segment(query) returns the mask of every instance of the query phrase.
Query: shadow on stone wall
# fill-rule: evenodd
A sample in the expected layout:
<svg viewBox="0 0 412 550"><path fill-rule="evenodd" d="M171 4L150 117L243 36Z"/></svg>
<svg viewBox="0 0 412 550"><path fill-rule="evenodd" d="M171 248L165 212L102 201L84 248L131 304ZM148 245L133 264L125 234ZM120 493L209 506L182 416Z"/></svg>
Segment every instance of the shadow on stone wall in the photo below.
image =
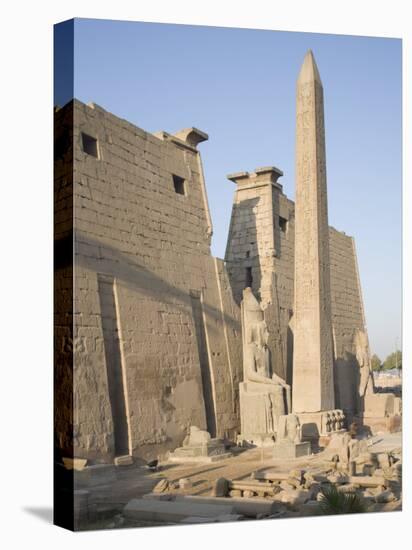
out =
<svg viewBox="0 0 412 550"><path fill-rule="evenodd" d="M225 264L227 269L229 281L234 301L240 306L242 299L242 290L248 286L251 286L253 292L257 299L260 300L260 291L262 276L257 238L256 215L253 210L261 200L257 197L252 199L247 199L233 205L231 221L225 258ZM248 272L251 268L252 284L247 284L250 282Z"/></svg>
<svg viewBox="0 0 412 550"><path fill-rule="evenodd" d="M131 256L124 254L112 246L92 238L79 231L75 231L75 243L85 244L99 251L99 257L87 256L83 254L76 254L75 265L79 265L96 273L103 273L127 284L130 289L143 290L145 295L172 306L181 311L186 312L191 309L191 301L190 290L176 287L172 285L159 275L149 269ZM230 329L239 329L238 321L226 313L207 303L203 303L204 312L214 320L224 319Z"/></svg>
<svg viewBox="0 0 412 550"><path fill-rule="evenodd" d="M334 377L335 399L335 407L343 410L346 416L348 424L352 421L355 416L359 417L364 409L363 398L359 397L360 375L360 367L355 355L346 351L343 357L334 358Z"/></svg>

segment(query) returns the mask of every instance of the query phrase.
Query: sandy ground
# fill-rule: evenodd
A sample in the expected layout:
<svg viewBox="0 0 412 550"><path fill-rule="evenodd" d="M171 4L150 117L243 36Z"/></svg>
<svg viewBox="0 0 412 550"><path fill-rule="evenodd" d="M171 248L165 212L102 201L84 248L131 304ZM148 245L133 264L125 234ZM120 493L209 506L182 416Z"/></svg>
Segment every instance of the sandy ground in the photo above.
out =
<svg viewBox="0 0 412 550"><path fill-rule="evenodd" d="M204 496L210 495L214 482L217 478L222 477L233 480L247 479L255 470L268 470L282 472L286 472L296 468L321 467L325 462L325 453L321 452L310 456L287 461L283 460L274 460L271 456L272 452L270 448L262 449L253 448L239 451L233 456L214 463L189 463L181 464L164 462L159 464L159 469L155 472L149 472L146 467L130 466L116 468L117 481L111 484L88 488L90 492L89 503L95 505L100 518L106 518L88 526L89 529L114 527L109 518L120 513L127 502L134 498L140 498L151 491L162 478L173 482L183 478L189 478L192 482L192 488L186 490L185 494ZM376 435L372 437L369 448L371 452L388 452L399 449L402 443L402 433ZM383 505L381 509L387 511L400 509L402 505L398 502Z"/></svg>

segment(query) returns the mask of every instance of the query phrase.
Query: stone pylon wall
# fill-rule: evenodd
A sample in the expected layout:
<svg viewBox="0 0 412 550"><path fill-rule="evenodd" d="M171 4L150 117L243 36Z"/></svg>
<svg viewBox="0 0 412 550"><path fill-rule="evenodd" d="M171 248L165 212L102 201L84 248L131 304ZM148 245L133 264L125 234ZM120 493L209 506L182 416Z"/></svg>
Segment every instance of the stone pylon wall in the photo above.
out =
<svg viewBox="0 0 412 550"><path fill-rule="evenodd" d="M239 308L233 300L223 263L210 255L211 226L199 152L193 143L162 133L156 137L96 106L75 101L73 135L74 165L74 340L76 344L73 379L74 395L73 443L75 456L108 461L117 455L129 453L144 459L180 445L190 424L211 430L215 436L232 435L239 427L238 388L241 372ZM86 153L85 136L92 141L92 150ZM183 182L184 189L175 186Z"/></svg>
<svg viewBox="0 0 412 550"><path fill-rule="evenodd" d="M283 194L282 187L273 188L272 194L262 192L262 188L251 184L254 174L241 173L243 177L228 176L236 185L226 256L226 264L235 299L240 303L247 266L260 271L262 264L257 248L248 248L249 243L265 239L265 235L273 233L275 245L272 263L269 267L273 283L270 300L265 305L265 317L271 332L271 338L269 344L275 371L292 385L294 281L294 240L295 218L294 203ZM355 333L357 329L365 330L361 291L357 271L356 253L353 238L331 227L329 227L329 238L331 293L331 304L334 350L335 407L341 408L350 415L356 412L359 377L359 366L356 359ZM253 291L257 297L261 297L260 286L261 276L253 277ZM272 212L264 218L255 216L257 208L264 212ZM279 352L278 336L280 332L282 354ZM246 192L241 185L252 185ZM264 203L272 199L272 206ZM246 259L246 250L252 251ZM246 184L246 178L251 181ZM276 326L279 321L280 327Z"/></svg>
<svg viewBox="0 0 412 550"><path fill-rule="evenodd" d="M272 363L275 372L289 382L291 381L291 331L289 323L292 312L293 294L293 268L294 204L283 194L282 187L277 181L282 172L274 168L261 168L250 174L245 172L229 176L237 185L234 200L225 259L227 271L229 275L235 300L240 304L243 290L247 282L248 273L252 275L252 291L260 301L265 313L265 319L270 329L269 345Z"/></svg>

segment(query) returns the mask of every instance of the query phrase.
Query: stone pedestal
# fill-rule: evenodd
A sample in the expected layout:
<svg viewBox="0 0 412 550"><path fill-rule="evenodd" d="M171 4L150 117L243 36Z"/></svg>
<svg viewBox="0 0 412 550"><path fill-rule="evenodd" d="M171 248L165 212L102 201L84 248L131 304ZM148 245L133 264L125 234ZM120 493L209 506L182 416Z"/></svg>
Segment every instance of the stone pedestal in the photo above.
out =
<svg viewBox="0 0 412 550"><path fill-rule="evenodd" d="M239 387L240 391L241 433L238 438L238 441L245 441L251 444L259 446L269 446L274 444L275 434L277 430L277 421L280 415L284 414L285 407L284 388L278 385L249 382L242 382Z"/></svg>
<svg viewBox="0 0 412 550"><path fill-rule="evenodd" d="M364 398L364 417L379 417L381 418L389 416L395 412L395 398L394 394L390 393L367 393Z"/></svg>
<svg viewBox="0 0 412 550"><path fill-rule="evenodd" d="M363 425L369 429L371 433L375 434L381 432L395 432L401 430L402 399L393 393L377 393L367 392L364 397L364 408L362 420Z"/></svg>
<svg viewBox="0 0 412 550"><path fill-rule="evenodd" d="M174 462L212 462L230 457L231 453L226 451L225 446L222 440L216 438L212 439L207 431L202 430L195 426L191 426L189 433L183 442L183 446L178 448L173 452L169 453L169 461Z"/></svg>
<svg viewBox="0 0 412 550"><path fill-rule="evenodd" d="M209 441L202 444L179 447L175 451L170 453L168 460L172 462L213 462L231 457L231 453L226 450L223 442L218 439L212 439Z"/></svg>
<svg viewBox="0 0 412 550"><path fill-rule="evenodd" d="M312 413L299 413L298 416L301 427L302 440L317 440L321 437L329 436L336 433L346 432L345 423L345 416L342 410L337 409Z"/></svg>
<svg viewBox="0 0 412 550"><path fill-rule="evenodd" d="M292 459L297 458L302 456L306 456L311 454L311 443L308 441L298 443L294 443L290 441L285 440L275 444L273 451L273 458L278 459Z"/></svg>

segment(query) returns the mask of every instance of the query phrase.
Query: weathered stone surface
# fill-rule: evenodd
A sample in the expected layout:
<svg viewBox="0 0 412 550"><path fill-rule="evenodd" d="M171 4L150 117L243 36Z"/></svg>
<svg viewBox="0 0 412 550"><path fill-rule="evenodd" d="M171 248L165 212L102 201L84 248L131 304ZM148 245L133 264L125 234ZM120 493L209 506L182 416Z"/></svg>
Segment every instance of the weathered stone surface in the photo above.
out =
<svg viewBox="0 0 412 550"><path fill-rule="evenodd" d="M394 413L394 407L395 399L394 395L389 393L387 394L372 393L366 395L364 402L365 406L364 411L364 416L374 418L379 417L384 418L389 416Z"/></svg>
<svg viewBox="0 0 412 550"><path fill-rule="evenodd" d="M169 481L166 479L162 479L162 480L157 483L157 484L153 489L153 493L163 493L169 490Z"/></svg>
<svg viewBox="0 0 412 550"><path fill-rule="evenodd" d="M380 487L385 487L387 483L384 477L372 476L350 476L348 481L361 487L369 487L373 488Z"/></svg>
<svg viewBox="0 0 412 550"><path fill-rule="evenodd" d="M281 502L285 503L292 508L296 508L303 504L309 500L310 500L311 494L308 490L291 490L289 491L284 491L281 495Z"/></svg>
<svg viewBox="0 0 412 550"><path fill-rule="evenodd" d="M212 439L209 433L205 430L201 430L195 426L191 426L188 435L183 442L183 447L178 447L175 451L168 454L168 460L172 462L212 462L230 457L231 453L227 452L223 440L217 439Z"/></svg>
<svg viewBox="0 0 412 550"><path fill-rule="evenodd" d="M229 236L225 259L232 288L236 301L240 304L248 268L252 273L252 292L259 298L264 309L265 319L271 327L268 344L276 373L290 384L292 365L292 333L294 320L291 316L293 311L295 207L294 203L283 194L281 185L270 174L256 176L247 172L229 176L236 184ZM354 413L359 405L357 396L353 389L357 384L359 367L354 359L356 352L354 341L355 329L364 330L364 318L354 239L330 227L329 232L330 245L332 314L336 355L335 364L337 406ZM283 230L280 226L281 219L283 224Z"/></svg>
<svg viewBox="0 0 412 550"><path fill-rule="evenodd" d="M376 493L375 493L374 497L376 502L379 503L386 503L394 501L396 498L392 491L388 490L383 490Z"/></svg>
<svg viewBox="0 0 412 550"><path fill-rule="evenodd" d="M310 442L302 442L302 431L298 416L294 414L289 414L279 417L277 434L276 439L276 443L273 450L273 458L278 459L293 459L301 456L305 456L311 454L311 446Z"/></svg>
<svg viewBox="0 0 412 550"><path fill-rule="evenodd" d="M83 470L86 466L87 462L87 459L63 457L63 463L66 468L66 469L70 470L74 469L79 471Z"/></svg>
<svg viewBox="0 0 412 550"><path fill-rule="evenodd" d="M272 369L268 345L269 332L261 306L253 294L252 289L248 287L243 290L243 298L241 306L243 345L243 381L240 385L239 398L240 398L241 430L240 438L256 445L262 445L273 436L273 440L278 428L278 419L287 412L290 407L290 388Z"/></svg>
<svg viewBox="0 0 412 550"><path fill-rule="evenodd" d="M212 496L217 497L226 497L229 491L229 483L227 479L225 478L218 478L214 483L214 485L212 491Z"/></svg>
<svg viewBox="0 0 412 550"><path fill-rule="evenodd" d="M211 435L206 430L202 430L195 426L191 426L189 431L189 435L185 439L183 443L183 447L197 447L203 445L207 445L211 440Z"/></svg>
<svg viewBox="0 0 412 550"><path fill-rule="evenodd" d="M207 504L219 507L226 507L228 506L233 507L235 513L248 517L255 517L258 515L262 515L267 516L276 513L279 509L279 503L257 497L251 498L239 497L221 497L217 498L205 496L188 496L176 495L172 501L199 504Z"/></svg>
<svg viewBox="0 0 412 550"><path fill-rule="evenodd" d="M330 475L327 478L328 481L334 484L341 485L341 484L345 484L349 482L349 476L346 474L342 472L335 472Z"/></svg>
<svg viewBox="0 0 412 550"><path fill-rule="evenodd" d="M123 455L125 456L121 456L115 457L114 462L115 465L118 466L125 466L132 465L133 463L133 457L129 455Z"/></svg>
<svg viewBox="0 0 412 550"><path fill-rule="evenodd" d="M132 499L125 507L122 514L127 518L135 520L140 520L164 522L178 522L185 518L194 516L199 517L214 518L220 514L225 515L234 513L234 507L229 505L223 506L217 506L212 504L208 504L180 501L165 501L146 499Z"/></svg>
<svg viewBox="0 0 412 550"><path fill-rule="evenodd" d="M345 430L344 425L345 416L342 410L336 409L331 409L326 411L305 413L299 413L298 415L301 426L302 439L317 440L322 436L330 436L335 433L343 432Z"/></svg>
<svg viewBox="0 0 412 550"><path fill-rule="evenodd" d="M250 492L251 492L259 496L273 496L279 492L279 487L276 485L261 483L257 481L249 480L229 480L229 487L230 491L241 491L242 496L249 497L253 495L244 494Z"/></svg>
<svg viewBox="0 0 412 550"><path fill-rule="evenodd" d="M189 489L192 487L192 483L190 479L186 478L180 478L178 484L179 482L179 488L183 490Z"/></svg>
<svg viewBox="0 0 412 550"><path fill-rule="evenodd" d="M307 456L311 454L311 446L310 442L306 442L294 443L287 441L282 441L275 444L273 448L273 458L278 459L292 459L304 456Z"/></svg>
<svg viewBox="0 0 412 550"><path fill-rule="evenodd" d="M296 195L295 228L295 281L293 380L293 411L299 413L325 411L335 408L332 335L329 240L327 202L325 137L323 103L323 87L313 55L310 50L305 57L297 82L296 145Z"/></svg>
<svg viewBox="0 0 412 550"><path fill-rule="evenodd" d="M56 279L56 336L61 379L68 380L57 397L65 413L57 416L57 438L65 448L74 444L76 455L85 459L112 462L116 456L131 454L143 459L152 459L182 443L187 425L195 424L219 437L239 431L238 407L234 406L242 373L241 351L237 342L240 337L240 311L233 299L223 262L210 256L210 241L212 230L200 155L194 146L207 136L192 127L175 137L163 132L158 138L93 104L87 105L75 100L55 113L60 139L68 127L66 118L71 117L73 136L66 135L72 153L75 178L64 170L64 160L56 162L56 195L57 253L62 242L74 233L75 275L68 269L60 270ZM63 393L73 391L76 410L72 440L67 436L68 402ZM82 141L83 132L96 140L97 157L85 152ZM68 367L69 348L74 350L76 367L70 380ZM73 309L74 332L65 329L65 315ZM184 195L175 187L174 176L183 180ZM69 290L74 280L74 304L70 303ZM69 177L74 183L64 186Z"/></svg>
<svg viewBox="0 0 412 550"><path fill-rule="evenodd" d="M325 456L332 457L337 454L340 463L348 467L350 462L363 463L369 462L374 459L371 454L367 452L367 441L354 439L346 432L341 433L336 433L331 436L329 444L325 452Z"/></svg>

